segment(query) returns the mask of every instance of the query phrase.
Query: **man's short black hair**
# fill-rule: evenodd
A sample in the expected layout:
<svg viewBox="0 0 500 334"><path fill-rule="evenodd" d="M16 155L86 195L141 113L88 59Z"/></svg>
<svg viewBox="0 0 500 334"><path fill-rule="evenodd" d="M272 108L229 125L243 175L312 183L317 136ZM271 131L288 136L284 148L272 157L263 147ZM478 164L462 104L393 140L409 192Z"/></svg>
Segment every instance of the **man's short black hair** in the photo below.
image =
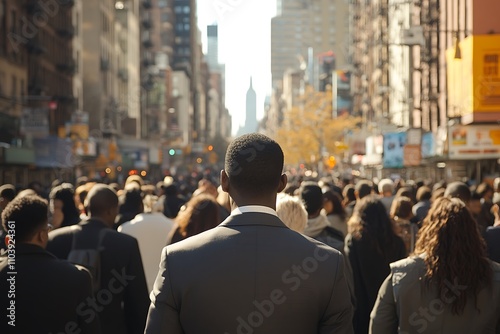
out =
<svg viewBox="0 0 500 334"><path fill-rule="evenodd" d="M16 194L16 190L14 186L10 184L5 184L1 186L0 187L0 197L6 198L8 201L12 201L15 198Z"/></svg>
<svg viewBox="0 0 500 334"><path fill-rule="evenodd" d="M137 189L131 189L122 194L119 198L119 207L120 205L119 213L132 213L137 214L142 211L142 195L141 190Z"/></svg>
<svg viewBox="0 0 500 334"><path fill-rule="evenodd" d="M2 224L5 231L11 230L10 222L14 222L15 236L15 240L18 242L25 242L30 240L36 232L39 229L47 223L48 219L48 205L47 201L36 195L29 195L31 196L18 197L11 201L2 212Z"/></svg>
<svg viewBox="0 0 500 334"><path fill-rule="evenodd" d="M445 191L444 196L454 198L458 198L464 202L466 204L470 203L471 196L471 192L469 188L465 183L461 182L452 182L447 186Z"/></svg>
<svg viewBox="0 0 500 334"><path fill-rule="evenodd" d="M307 181L302 184L300 188L300 196L308 213L308 215L316 214L323 206L323 194L321 189L317 183L311 181Z"/></svg>
<svg viewBox="0 0 500 334"><path fill-rule="evenodd" d="M87 213L91 216L98 216L105 212L110 208L117 207L118 205L118 198L115 191L107 185L101 184L97 184L92 187L87 196L85 200L85 206Z"/></svg>
<svg viewBox="0 0 500 334"><path fill-rule="evenodd" d="M284 154L279 144L270 138L262 134L252 133L236 138L228 147L225 158L225 171L229 178L231 185L247 194L254 195L261 193L266 193L277 190L283 170L284 160Z"/></svg>
<svg viewBox="0 0 500 334"><path fill-rule="evenodd" d="M359 199L361 199L371 194L373 189L373 185L371 181L365 180L361 180L363 181L359 181L355 186L355 189L358 194Z"/></svg>

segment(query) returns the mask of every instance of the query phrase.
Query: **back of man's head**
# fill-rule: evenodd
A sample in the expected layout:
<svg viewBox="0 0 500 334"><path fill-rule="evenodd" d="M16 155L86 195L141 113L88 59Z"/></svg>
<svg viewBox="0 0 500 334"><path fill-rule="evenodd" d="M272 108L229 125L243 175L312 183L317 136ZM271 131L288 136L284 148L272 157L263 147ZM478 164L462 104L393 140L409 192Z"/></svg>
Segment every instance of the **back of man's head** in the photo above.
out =
<svg viewBox="0 0 500 334"><path fill-rule="evenodd" d="M421 201L425 201L430 200L432 196L432 192L430 188L426 186L421 186L423 187L418 188L416 196L416 200L420 202Z"/></svg>
<svg viewBox="0 0 500 334"><path fill-rule="evenodd" d="M138 214L142 212L144 208L143 205L143 201L141 191L140 189L128 189L125 193L121 195L119 199L120 209L120 213L129 213Z"/></svg>
<svg viewBox="0 0 500 334"><path fill-rule="evenodd" d="M272 192L276 192L279 185L283 169L284 159L283 151L277 142L268 137L261 134L253 133L236 138L229 146L226 153L225 162L225 171L228 177L230 184L238 191L246 194L250 196L256 196L260 194L268 194Z"/></svg>
<svg viewBox="0 0 500 334"><path fill-rule="evenodd" d="M371 194L372 192L373 187L371 182L367 180L363 180L356 183L355 188L355 193L358 199L361 199Z"/></svg>
<svg viewBox="0 0 500 334"><path fill-rule="evenodd" d="M97 184L92 187L87 196L85 200L85 206L87 213L90 217L99 217L106 213L110 208L118 208L118 198L115 192L109 187L103 184Z"/></svg>
<svg viewBox="0 0 500 334"><path fill-rule="evenodd" d="M378 190L381 195L386 196L388 197L392 195L394 191L394 182L390 179L384 179L380 181L378 185Z"/></svg>
<svg viewBox="0 0 500 334"><path fill-rule="evenodd" d="M469 188L465 183L456 181L458 182L453 182L451 183L447 186L445 191L444 196L454 198L458 198L463 201L466 205L470 203L471 197L471 192Z"/></svg>
<svg viewBox="0 0 500 334"><path fill-rule="evenodd" d="M40 228L45 227L48 220L48 206L47 201L36 195L31 195L29 196L17 197L10 202L2 212L2 224L5 231L13 230L11 224L14 224L15 234L15 240L20 243L29 242Z"/></svg>
<svg viewBox="0 0 500 334"><path fill-rule="evenodd" d="M494 191L492 186L489 184L485 182L483 182L477 186L476 192L483 198L487 196L487 195L492 196Z"/></svg>
<svg viewBox="0 0 500 334"><path fill-rule="evenodd" d="M300 188L300 197L304 204L306 210L310 218L315 215L317 215L323 206L323 194L321 189L317 183L313 182L304 182Z"/></svg>

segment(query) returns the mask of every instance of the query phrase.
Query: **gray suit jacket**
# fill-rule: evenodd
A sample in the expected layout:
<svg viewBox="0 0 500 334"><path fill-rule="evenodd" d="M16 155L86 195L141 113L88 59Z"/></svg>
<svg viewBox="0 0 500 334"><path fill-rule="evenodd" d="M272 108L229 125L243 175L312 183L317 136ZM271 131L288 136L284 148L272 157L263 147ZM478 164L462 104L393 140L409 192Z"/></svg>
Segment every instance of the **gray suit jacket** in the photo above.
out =
<svg viewBox="0 0 500 334"><path fill-rule="evenodd" d="M285 333L289 334L326 333L352 333L352 307L343 269L343 257L339 252L315 240L288 229L278 217L263 213L244 213L228 218L216 228L164 248L159 271L151 297L151 302L145 333L227 334L244 333Z"/></svg>
<svg viewBox="0 0 500 334"><path fill-rule="evenodd" d="M453 315L449 305L455 300L455 296L464 293L471 293L463 283L456 281L447 283L447 288L440 297L435 286L426 287L421 278L425 276L426 266L422 257L410 257L391 264L391 273L381 286L377 300L371 314L370 334L388 334L405 333L410 334L433 333L449 334L460 333L493 334L500 334L500 264L491 261L493 276L492 287L484 288L478 292L475 300L469 295L462 315Z"/></svg>

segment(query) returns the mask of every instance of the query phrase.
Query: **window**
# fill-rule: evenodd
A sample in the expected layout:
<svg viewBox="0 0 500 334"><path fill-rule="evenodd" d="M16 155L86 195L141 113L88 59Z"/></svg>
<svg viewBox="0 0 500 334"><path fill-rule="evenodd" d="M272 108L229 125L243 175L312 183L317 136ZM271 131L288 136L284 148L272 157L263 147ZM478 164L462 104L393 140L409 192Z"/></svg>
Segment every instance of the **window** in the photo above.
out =
<svg viewBox="0 0 500 334"><path fill-rule="evenodd" d="M166 8L168 5L168 1L166 0L159 0L158 3L158 7L161 8Z"/></svg>
<svg viewBox="0 0 500 334"><path fill-rule="evenodd" d="M174 11L177 15L178 14L182 13L182 7L180 6L175 6Z"/></svg>
<svg viewBox="0 0 500 334"><path fill-rule="evenodd" d="M163 12L161 15L161 19L162 23L169 22L169 14L167 12Z"/></svg>
<svg viewBox="0 0 500 334"><path fill-rule="evenodd" d="M183 11L185 14L189 14L190 12L190 7L188 6L184 6Z"/></svg>

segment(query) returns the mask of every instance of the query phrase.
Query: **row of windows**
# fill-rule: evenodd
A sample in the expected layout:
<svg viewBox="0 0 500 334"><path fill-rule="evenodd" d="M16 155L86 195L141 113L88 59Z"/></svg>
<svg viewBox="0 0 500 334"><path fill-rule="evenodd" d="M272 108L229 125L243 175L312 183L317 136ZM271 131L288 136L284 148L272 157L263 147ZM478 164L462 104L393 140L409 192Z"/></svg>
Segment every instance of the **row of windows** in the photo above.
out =
<svg viewBox="0 0 500 334"><path fill-rule="evenodd" d="M180 13L189 14L190 12L190 7L188 6L175 6L174 8L174 12L177 14L182 14Z"/></svg>

